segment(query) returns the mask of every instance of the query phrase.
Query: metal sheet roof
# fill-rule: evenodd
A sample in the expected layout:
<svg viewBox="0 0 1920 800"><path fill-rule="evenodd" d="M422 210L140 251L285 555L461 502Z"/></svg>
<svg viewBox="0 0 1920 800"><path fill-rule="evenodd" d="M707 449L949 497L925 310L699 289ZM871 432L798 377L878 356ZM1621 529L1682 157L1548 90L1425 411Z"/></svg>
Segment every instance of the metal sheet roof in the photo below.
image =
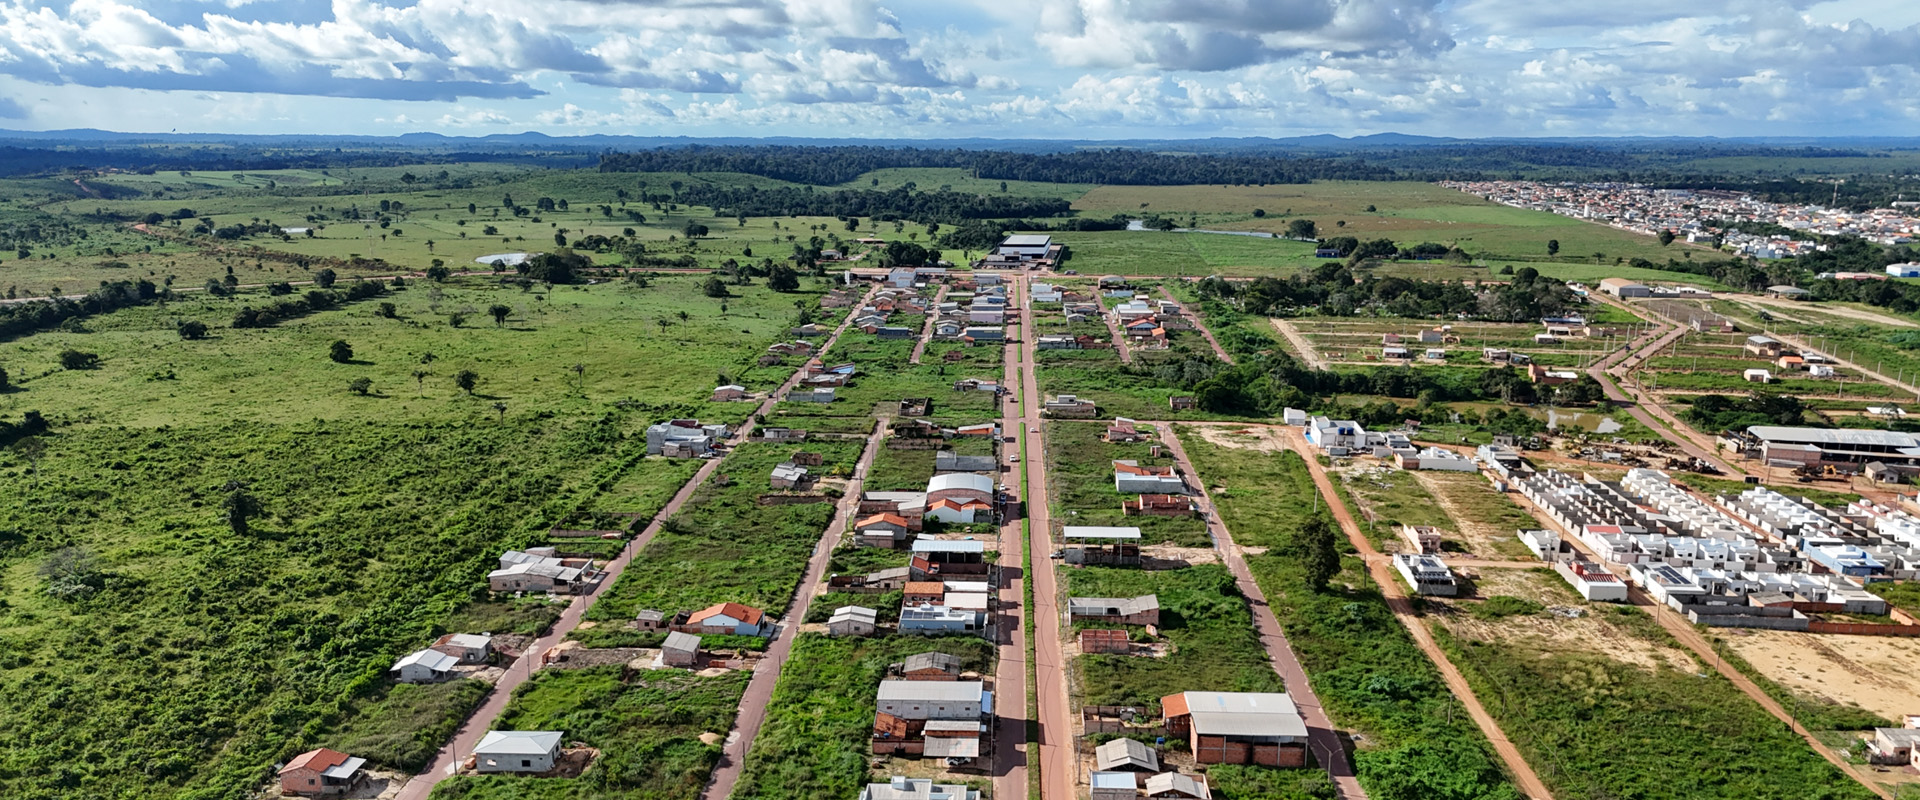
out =
<svg viewBox="0 0 1920 800"><path fill-rule="evenodd" d="M980 741L977 737L929 737L925 740L923 752L926 757L947 758L978 758L981 752Z"/></svg>
<svg viewBox="0 0 1920 800"><path fill-rule="evenodd" d="M489 731L472 752L476 755L490 754L505 755L543 755L556 751L564 734L557 731Z"/></svg>
<svg viewBox="0 0 1920 800"><path fill-rule="evenodd" d="M1006 237L1000 246L1028 247L1035 246L1045 246L1051 243L1050 235L1032 234L1017 234Z"/></svg>
<svg viewBox="0 0 1920 800"><path fill-rule="evenodd" d="M983 683L978 681L908 681L890 680L880 683L877 696L880 701L913 701L980 702L984 696Z"/></svg>
<svg viewBox="0 0 1920 800"><path fill-rule="evenodd" d="M1765 440L1793 443L1802 443L1903 448L1920 446L1920 440L1910 434L1891 431L1844 429L1828 429L1780 426L1751 426L1747 430L1752 435Z"/></svg>
<svg viewBox="0 0 1920 800"><path fill-rule="evenodd" d="M977 540L951 540L917 539L912 544L912 552L921 553L937 552L958 553L984 553L984 543Z"/></svg>
<svg viewBox="0 0 1920 800"><path fill-rule="evenodd" d="M390 670L397 670L405 666L418 665L433 671L448 671L458 664L458 659L450 655L429 649L423 649L409 654L397 660Z"/></svg>
<svg viewBox="0 0 1920 800"><path fill-rule="evenodd" d="M1142 535L1140 529L1135 527L1073 526L1064 526L1062 534L1065 539L1140 539Z"/></svg>
<svg viewBox="0 0 1920 800"><path fill-rule="evenodd" d="M366 759L358 757L350 757L346 761L327 769L322 772L323 777L344 780L349 779L366 764Z"/></svg>
<svg viewBox="0 0 1920 800"><path fill-rule="evenodd" d="M693 634L678 631L669 633L663 644L663 649L687 652L697 652L701 644L701 638Z"/></svg>

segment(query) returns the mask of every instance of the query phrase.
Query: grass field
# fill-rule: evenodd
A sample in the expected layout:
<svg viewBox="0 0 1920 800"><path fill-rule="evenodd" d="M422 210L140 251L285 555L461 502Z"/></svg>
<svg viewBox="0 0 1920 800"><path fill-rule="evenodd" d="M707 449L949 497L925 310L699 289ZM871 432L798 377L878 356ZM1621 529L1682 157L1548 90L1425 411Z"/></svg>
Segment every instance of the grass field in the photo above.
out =
<svg viewBox="0 0 1920 800"><path fill-rule="evenodd" d="M1072 568L1064 571L1064 591L1073 597L1131 597L1154 593L1161 607L1159 631L1172 646L1172 654L1160 657L1082 654L1073 659L1069 693L1079 705L1121 705L1158 709L1161 697L1184 691L1279 692L1286 688L1269 663L1252 626L1252 616L1226 568L1215 563L1165 571L1095 567ZM1117 627L1110 623L1076 623L1073 629Z"/></svg>
<svg viewBox="0 0 1920 800"><path fill-rule="evenodd" d="M1605 259L1642 257L1661 262L1693 246L1678 243L1662 248L1656 239L1553 214L1511 208L1433 184L1406 182L1320 182L1302 185L1142 187L1098 186L1074 203L1076 208L1090 215L1158 213L1183 224L1196 220L1198 227L1285 233L1291 219L1314 219L1322 236L1387 237L1405 245L1428 241L1458 246L1470 253L1505 260L1547 260L1546 241L1559 240L1562 254L1590 260L1592 253L1605 253ZM1256 219L1256 209L1267 213Z"/></svg>
<svg viewBox="0 0 1920 800"><path fill-rule="evenodd" d="M1046 428L1048 484L1053 510L1052 518L1060 525L1125 526L1141 528L1143 544L1166 543L1189 547L1208 547L1209 539L1203 522L1197 519L1148 516L1123 516L1120 507L1121 500L1135 496L1114 490L1112 461L1134 460L1145 466L1169 466L1173 463L1170 457L1151 458L1152 442L1110 443L1103 440L1104 425L1081 422L1050 422Z"/></svg>

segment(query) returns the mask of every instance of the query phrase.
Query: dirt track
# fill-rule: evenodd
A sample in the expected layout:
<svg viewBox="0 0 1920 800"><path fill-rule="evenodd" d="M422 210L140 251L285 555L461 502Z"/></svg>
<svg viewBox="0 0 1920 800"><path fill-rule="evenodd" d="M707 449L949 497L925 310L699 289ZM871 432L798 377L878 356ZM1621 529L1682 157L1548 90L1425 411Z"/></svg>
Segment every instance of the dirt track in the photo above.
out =
<svg viewBox="0 0 1920 800"><path fill-rule="evenodd" d="M1309 368L1316 369L1325 369L1327 365L1326 360L1313 346L1290 322L1278 317L1271 317L1270 321L1273 327L1289 341L1298 352Z"/></svg>
<svg viewBox="0 0 1920 800"><path fill-rule="evenodd" d="M1185 310L1194 323L1196 330L1205 337L1216 354L1223 362L1230 364L1235 363L1231 355L1226 352L1206 325L1199 314L1193 309L1189 308ZM1169 301L1178 302L1163 283L1160 288L1162 295Z"/></svg>

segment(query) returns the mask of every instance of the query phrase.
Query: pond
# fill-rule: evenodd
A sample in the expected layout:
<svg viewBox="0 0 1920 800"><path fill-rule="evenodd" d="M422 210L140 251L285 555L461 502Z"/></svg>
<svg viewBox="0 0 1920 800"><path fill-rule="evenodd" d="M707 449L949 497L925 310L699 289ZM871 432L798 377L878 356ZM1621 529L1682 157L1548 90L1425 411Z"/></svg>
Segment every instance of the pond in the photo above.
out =
<svg viewBox="0 0 1920 800"><path fill-rule="evenodd" d="M1607 416L1584 412L1565 412L1555 409L1549 409L1548 422L1549 429L1577 428L1600 434L1612 433L1625 429L1622 424Z"/></svg>

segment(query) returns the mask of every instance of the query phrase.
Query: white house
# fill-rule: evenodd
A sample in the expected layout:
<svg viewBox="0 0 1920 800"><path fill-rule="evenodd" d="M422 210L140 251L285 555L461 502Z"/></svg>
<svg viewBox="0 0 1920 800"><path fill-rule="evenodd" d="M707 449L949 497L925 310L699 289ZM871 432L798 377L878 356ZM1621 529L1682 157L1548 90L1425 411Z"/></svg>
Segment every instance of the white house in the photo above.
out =
<svg viewBox="0 0 1920 800"><path fill-rule="evenodd" d="M1339 447L1350 449L1362 447L1366 440L1366 432L1357 422L1350 420L1331 420L1324 416L1314 416L1308 423L1306 429L1306 437L1310 443L1324 450Z"/></svg>
<svg viewBox="0 0 1920 800"><path fill-rule="evenodd" d="M462 664L474 664L486 662L492 651L491 636L459 633L452 633L440 637L430 649L455 657Z"/></svg>
<svg viewBox="0 0 1920 800"><path fill-rule="evenodd" d="M1164 494L1183 495L1188 493L1183 480L1172 467L1144 467L1134 460L1117 460L1112 463L1115 491L1123 493Z"/></svg>
<svg viewBox="0 0 1920 800"><path fill-rule="evenodd" d="M1909 262L1905 263L1888 265L1886 271L1888 275L1901 278L1920 278L1920 262Z"/></svg>
<svg viewBox="0 0 1920 800"><path fill-rule="evenodd" d="M888 680L881 683L878 691L877 710L907 720L978 720L984 715L991 714L991 695L980 681L922 681Z"/></svg>
<svg viewBox="0 0 1920 800"><path fill-rule="evenodd" d="M1418 594L1452 596L1458 593L1458 585L1451 571L1438 557L1400 553L1393 556L1393 563L1396 569Z"/></svg>
<svg viewBox="0 0 1920 800"><path fill-rule="evenodd" d="M759 609L732 602L715 604L692 614L686 624L700 629L702 633L709 633L751 636L767 636L772 628L772 621Z"/></svg>
<svg viewBox="0 0 1920 800"><path fill-rule="evenodd" d="M476 771L482 773L514 772L519 773L540 773L552 770L558 760L563 732L553 731L496 731L487 733L473 751Z"/></svg>
<svg viewBox="0 0 1920 800"><path fill-rule="evenodd" d="M427 683L445 679L459 662L456 657L431 649L423 649L409 654L396 661L389 671L394 674L396 680L403 683Z"/></svg>

